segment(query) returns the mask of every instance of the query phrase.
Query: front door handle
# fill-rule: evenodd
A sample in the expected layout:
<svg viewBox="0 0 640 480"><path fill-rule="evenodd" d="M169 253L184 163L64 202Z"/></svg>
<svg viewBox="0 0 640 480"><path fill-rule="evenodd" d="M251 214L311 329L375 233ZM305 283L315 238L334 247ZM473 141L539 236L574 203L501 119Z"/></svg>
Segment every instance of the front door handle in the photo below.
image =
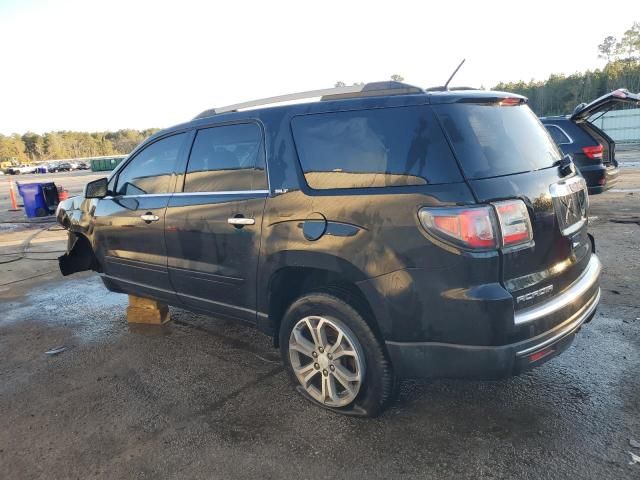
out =
<svg viewBox="0 0 640 480"><path fill-rule="evenodd" d="M147 213L140 216L140 218L148 224L152 222L155 222L159 220L159 216L155 215L150 212L147 212Z"/></svg>
<svg viewBox="0 0 640 480"><path fill-rule="evenodd" d="M255 223L255 219L253 218L237 217L232 217L227 220L229 224L239 227L239 228L246 225L254 225Z"/></svg>

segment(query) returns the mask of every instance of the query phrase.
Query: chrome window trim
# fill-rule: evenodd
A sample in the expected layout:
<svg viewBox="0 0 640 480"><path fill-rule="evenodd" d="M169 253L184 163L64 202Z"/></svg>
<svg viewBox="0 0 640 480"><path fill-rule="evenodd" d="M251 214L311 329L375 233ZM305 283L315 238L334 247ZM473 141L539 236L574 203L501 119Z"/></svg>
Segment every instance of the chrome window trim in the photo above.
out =
<svg viewBox="0 0 640 480"><path fill-rule="evenodd" d="M156 193L158 194L143 194L133 195L109 196L102 198L104 199L109 199L120 198L118 199L127 198L153 197L174 196L198 196L221 195L246 195L255 194L266 195L270 194L270 190L249 190L227 191L192 192Z"/></svg>
<svg viewBox="0 0 640 480"><path fill-rule="evenodd" d="M567 289L562 293L551 299L541 304L527 308L514 314L514 325L521 325L535 321L540 318L554 313L570 304L587 291L598 281L602 269L601 263L596 255L592 254L591 258L585 270L579 278Z"/></svg>
<svg viewBox="0 0 640 480"><path fill-rule="evenodd" d="M574 143L573 139L563 128L556 124L552 124L548 123L550 124L544 124L545 126L550 127L554 127L560 130L569 140L569 142L558 143L558 145L569 145Z"/></svg>
<svg viewBox="0 0 640 480"><path fill-rule="evenodd" d="M188 196L211 195L239 195L260 194L264 194L268 195L271 191L266 189L262 189L260 190L248 190L226 191L219 191L197 192L175 192L172 196Z"/></svg>

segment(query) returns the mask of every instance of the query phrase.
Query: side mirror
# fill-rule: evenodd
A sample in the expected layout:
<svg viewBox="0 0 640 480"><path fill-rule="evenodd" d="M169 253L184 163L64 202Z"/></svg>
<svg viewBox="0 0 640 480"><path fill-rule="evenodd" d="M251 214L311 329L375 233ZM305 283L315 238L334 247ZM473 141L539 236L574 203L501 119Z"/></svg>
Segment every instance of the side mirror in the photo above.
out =
<svg viewBox="0 0 640 480"><path fill-rule="evenodd" d="M108 193L108 178L101 178L88 183L85 187L84 195L86 199L95 198L100 199L106 197Z"/></svg>

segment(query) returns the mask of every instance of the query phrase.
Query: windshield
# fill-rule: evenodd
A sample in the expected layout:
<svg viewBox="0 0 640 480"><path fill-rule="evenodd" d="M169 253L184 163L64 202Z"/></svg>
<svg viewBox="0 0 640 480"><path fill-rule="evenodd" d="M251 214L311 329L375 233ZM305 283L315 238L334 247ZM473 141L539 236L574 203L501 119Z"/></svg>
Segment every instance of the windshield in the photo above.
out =
<svg viewBox="0 0 640 480"><path fill-rule="evenodd" d="M476 179L507 175L551 167L557 161L561 159L561 153L539 120L528 106L500 106L492 104L445 104L434 106L466 177L470 179Z"/></svg>

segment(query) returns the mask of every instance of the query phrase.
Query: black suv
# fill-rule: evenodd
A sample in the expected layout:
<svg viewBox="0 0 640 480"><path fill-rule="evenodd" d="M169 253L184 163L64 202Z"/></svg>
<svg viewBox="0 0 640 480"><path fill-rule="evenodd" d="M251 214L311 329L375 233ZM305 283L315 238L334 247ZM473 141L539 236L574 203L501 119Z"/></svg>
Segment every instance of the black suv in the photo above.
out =
<svg viewBox="0 0 640 480"><path fill-rule="evenodd" d="M566 349L581 326L592 318L600 297L600 265L587 229L588 196L584 182L519 95L488 91L428 91L401 83L383 82L274 98L206 111L190 122L159 132L142 143L109 177L88 183L83 195L60 203L57 220L69 230L69 252L59 259L63 274L92 269L99 272L108 290L151 298L197 312L247 321L272 337L299 393L315 403L344 414L377 415L390 400L400 377L497 378L515 374L544 362ZM322 95L320 102L256 108L266 103Z"/></svg>
<svg viewBox="0 0 640 480"><path fill-rule="evenodd" d="M564 116L544 117L540 119L563 152L572 156L573 161L586 181L589 193L594 194L601 193L611 188L617 182L619 173L618 164L615 158L615 142L602 130L595 125L593 121L617 106L624 104L640 105L640 95L632 93L624 89L618 89L595 100L589 104L584 103L577 106L571 115Z"/></svg>

